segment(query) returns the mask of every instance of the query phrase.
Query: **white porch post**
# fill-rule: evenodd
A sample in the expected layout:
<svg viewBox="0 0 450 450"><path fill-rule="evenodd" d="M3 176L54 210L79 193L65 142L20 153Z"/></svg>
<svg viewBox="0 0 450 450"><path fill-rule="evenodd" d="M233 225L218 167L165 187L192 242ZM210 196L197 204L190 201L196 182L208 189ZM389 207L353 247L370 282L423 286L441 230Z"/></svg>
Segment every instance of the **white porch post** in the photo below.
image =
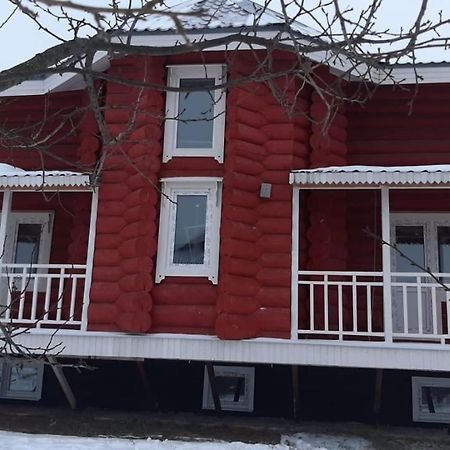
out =
<svg viewBox="0 0 450 450"><path fill-rule="evenodd" d="M292 216L292 232L291 277L291 340L298 340L298 291L299 283L298 285L299 257L299 218L300 210L299 212L300 202L300 189L294 186L293 189Z"/></svg>
<svg viewBox="0 0 450 450"><path fill-rule="evenodd" d="M383 243L382 248L382 261L383 283L383 299L384 321L384 328L385 342L392 343L392 299L391 276L391 247ZM382 238L383 242L391 243L390 228L390 217L389 194L389 188L384 186L381 189L381 211L382 233Z"/></svg>
<svg viewBox="0 0 450 450"><path fill-rule="evenodd" d="M92 196L91 207L90 222L86 266L86 273L83 300L81 331L86 331L88 319L88 309L90 294L90 289L92 281L93 264L95 247L96 228L98 204L98 187L95 187Z"/></svg>
<svg viewBox="0 0 450 450"><path fill-rule="evenodd" d="M5 189L3 193L3 198L1 211L0 222L0 264L4 262L5 250L6 246L7 230L7 226L8 218L10 214L11 210L12 198L12 191L9 189Z"/></svg>

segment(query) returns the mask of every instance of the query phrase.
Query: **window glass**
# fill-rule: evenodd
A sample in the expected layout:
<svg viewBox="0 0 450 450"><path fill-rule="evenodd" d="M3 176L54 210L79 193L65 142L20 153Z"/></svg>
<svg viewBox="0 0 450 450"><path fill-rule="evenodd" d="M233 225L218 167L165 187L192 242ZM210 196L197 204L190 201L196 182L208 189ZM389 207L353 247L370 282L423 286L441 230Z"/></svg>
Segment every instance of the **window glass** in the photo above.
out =
<svg viewBox="0 0 450 450"><path fill-rule="evenodd" d="M15 255L14 262L20 264L36 264L38 261L41 232L41 224L30 224L20 223L18 226Z"/></svg>
<svg viewBox="0 0 450 450"><path fill-rule="evenodd" d="M8 391L11 393L18 392L23 392L32 393L37 391L38 387L38 376L39 370L38 366L26 365L18 363L13 365L11 368Z"/></svg>
<svg viewBox="0 0 450 450"><path fill-rule="evenodd" d="M450 273L450 226L438 226L437 229L438 249L439 259L439 272L446 273ZM447 278L442 282L447 282L450 280Z"/></svg>
<svg viewBox="0 0 450 450"><path fill-rule="evenodd" d="M450 414L450 387L430 386L422 386L421 388L420 403L419 407L421 412L432 413L441 413Z"/></svg>
<svg viewBox="0 0 450 450"><path fill-rule="evenodd" d="M177 201L175 233L173 259L173 263L178 264L204 264L205 242L206 212L207 204L207 195L177 195Z"/></svg>
<svg viewBox="0 0 450 450"><path fill-rule="evenodd" d="M396 241L396 245L399 251L401 252L420 266L424 267L425 263L424 254L425 256L424 247L424 231L422 226L410 226L403 225L395 227ZM412 264L409 260L402 256L399 252L395 252L396 266L398 272L417 272L421 270Z"/></svg>
<svg viewBox="0 0 450 450"><path fill-rule="evenodd" d="M221 401L234 402L239 402L245 395L245 376L216 376L215 380L220 399Z"/></svg>
<svg viewBox="0 0 450 450"><path fill-rule="evenodd" d="M191 79L180 79L180 89L186 89L186 92L179 92L177 124L177 131L176 148L211 148L213 144L214 100L214 91L208 90L194 90L200 88L215 87L215 78L200 79L196 78Z"/></svg>

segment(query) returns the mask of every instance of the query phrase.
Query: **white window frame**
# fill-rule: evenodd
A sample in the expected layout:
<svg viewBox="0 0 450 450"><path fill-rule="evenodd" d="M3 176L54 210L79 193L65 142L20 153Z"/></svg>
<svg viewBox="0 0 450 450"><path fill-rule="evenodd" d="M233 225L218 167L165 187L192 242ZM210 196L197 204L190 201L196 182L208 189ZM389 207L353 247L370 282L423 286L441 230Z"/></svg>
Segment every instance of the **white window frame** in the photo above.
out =
<svg viewBox="0 0 450 450"><path fill-rule="evenodd" d="M176 146L178 123L177 118L179 114L178 107L180 92L172 91L168 91L166 95L166 115L164 135L163 158L163 162L167 162L174 157L214 157L219 163L223 163L224 147L225 113L226 103L226 89L215 89L213 92L215 102L214 106L213 133L212 144L211 148L179 148ZM223 85L226 81L226 66L219 64L204 64L202 65L178 65L168 66L168 72L167 83L168 87L179 88L181 79L206 78L215 78L215 85Z"/></svg>
<svg viewBox="0 0 450 450"><path fill-rule="evenodd" d="M222 178L216 177L182 177L178 178L166 178L161 180L162 186L161 206L158 241L158 247L155 282L159 283L167 276L206 277L214 284L218 284L218 275L220 232L222 185ZM178 195L207 195L206 215L204 264L179 264L173 263L173 253L175 234L177 205L176 201Z"/></svg>
<svg viewBox="0 0 450 450"><path fill-rule="evenodd" d="M418 422L443 423L448 424L450 421L450 411L447 413L434 413L422 411L420 407L421 401L421 392L423 387L439 387L450 388L450 378L419 377L411 377L412 391L413 422Z"/></svg>
<svg viewBox="0 0 450 450"><path fill-rule="evenodd" d="M5 246L5 255L4 262L13 264L16 251L18 229L20 224L41 224L42 228L39 245L39 251L37 264L49 264L51 247L54 215L51 211L39 211L35 212L29 211L16 211L9 214L7 228L7 242ZM38 291L43 292L46 290L46 285L45 280L41 280L38 284ZM31 278L27 284L27 291L33 291L34 284L34 280ZM38 268L36 273L46 273L46 269ZM20 276L21 272L16 275Z"/></svg>
<svg viewBox="0 0 450 450"><path fill-rule="evenodd" d="M44 367L43 361L25 360L10 360L3 358L0 362L0 398L20 400L26 400L37 401L41 399L42 391ZM12 374L13 368L18 365L34 368L36 369L36 389L33 391L21 390L12 390L11 388Z"/></svg>
<svg viewBox="0 0 450 450"><path fill-rule="evenodd" d="M245 395L240 398L237 402L226 400L220 397L221 409L227 411L254 412L254 395L255 373L255 368L248 366L228 366L214 365L214 372L215 376L243 377L245 381ZM205 409L215 409L214 402L208 373L205 365L204 376L202 408Z"/></svg>

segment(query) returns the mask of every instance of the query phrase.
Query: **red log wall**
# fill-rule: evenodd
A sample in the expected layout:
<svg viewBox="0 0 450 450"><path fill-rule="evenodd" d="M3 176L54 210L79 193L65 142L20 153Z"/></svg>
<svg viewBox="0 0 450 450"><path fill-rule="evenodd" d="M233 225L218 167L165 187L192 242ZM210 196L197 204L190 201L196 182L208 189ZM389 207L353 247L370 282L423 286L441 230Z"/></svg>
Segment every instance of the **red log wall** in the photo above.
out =
<svg viewBox="0 0 450 450"><path fill-rule="evenodd" d="M222 338L233 339L261 336L288 337L290 325L291 188L288 183L288 173L293 168L307 167L308 162L310 122L300 114L289 118L268 88L257 84L246 84L228 89L224 164L219 164L212 158L175 158L161 165L163 95L155 91L141 93L142 125L124 145L107 160L101 186L95 262L89 314L89 329L95 330L216 334ZM220 176L224 178L221 236L219 285L215 286L204 278L167 277L159 284L153 285L159 201L159 193L138 174L130 177L134 170L127 159L135 159L144 154L142 172L154 182L163 177L188 176ZM164 83L165 64L204 63L205 55L148 60L144 69L141 60L130 58L115 61L111 70L113 74L138 79L149 77L151 82ZM137 92L128 86L108 85L106 97L107 119L113 133L125 129L130 113L123 107L137 103ZM247 75L254 66L252 57L241 53L228 65L229 79ZM309 108L309 92L305 89L295 108L307 113ZM260 199L259 194L261 182L272 183L272 198ZM223 54L208 53L206 63L223 63ZM293 99L297 87L293 85L286 90ZM281 60L277 63L280 68L293 62ZM108 111L108 105L116 105L114 110Z"/></svg>
<svg viewBox="0 0 450 450"><path fill-rule="evenodd" d="M353 105L348 108L348 164L381 165L389 166L398 165L450 164L450 128L448 124L450 117L450 91L447 85L420 85L417 93L414 85L409 88L387 87L379 87L373 98L363 105ZM366 227L380 235L380 200L378 191L353 191L349 199L347 216L349 233L352 237L348 243L348 270L379 270L381 266L381 258L379 248L362 230ZM391 190L391 210L400 212L417 211L449 211L450 197L447 190L429 191Z"/></svg>
<svg viewBox="0 0 450 450"><path fill-rule="evenodd" d="M95 135L90 133L95 130L95 123L89 115L85 114L85 107L87 103L87 98L84 92L72 91L38 96L1 98L0 104L0 121L2 128L9 131L8 136L0 136L0 161L15 166L29 170L44 168L48 170L58 169L63 170L87 170L92 169L93 158L81 155L91 155L99 150L98 141Z"/></svg>

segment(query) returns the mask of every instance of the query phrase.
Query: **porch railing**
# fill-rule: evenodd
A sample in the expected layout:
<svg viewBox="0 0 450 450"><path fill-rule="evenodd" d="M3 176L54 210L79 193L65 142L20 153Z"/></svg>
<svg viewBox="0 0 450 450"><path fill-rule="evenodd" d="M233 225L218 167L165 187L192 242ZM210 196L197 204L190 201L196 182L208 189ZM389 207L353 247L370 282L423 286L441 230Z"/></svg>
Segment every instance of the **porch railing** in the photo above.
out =
<svg viewBox="0 0 450 450"><path fill-rule="evenodd" d="M27 264L0 264L0 321L4 323L10 323L15 326L22 326L40 328L59 328L82 329L83 325L84 310L87 306L84 301L84 296L86 273L86 265L58 264L35 264L31 266Z"/></svg>
<svg viewBox="0 0 450 450"><path fill-rule="evenodd" d="M390 299L385 297L383 290L383 272L311 271L301 270L299 274L298 287L298 337L338 339L342 340L351 339L383 341L386 335L397 341L419 341L445 343L450 340L450 305L449 296L442 284L450 281L450 273L435 273L436 280L429 273L391 273L390 279L391 289ZM392 320L384 324L384 309L392 311ZM391 302L389 309L384 302Z"/></svg>

